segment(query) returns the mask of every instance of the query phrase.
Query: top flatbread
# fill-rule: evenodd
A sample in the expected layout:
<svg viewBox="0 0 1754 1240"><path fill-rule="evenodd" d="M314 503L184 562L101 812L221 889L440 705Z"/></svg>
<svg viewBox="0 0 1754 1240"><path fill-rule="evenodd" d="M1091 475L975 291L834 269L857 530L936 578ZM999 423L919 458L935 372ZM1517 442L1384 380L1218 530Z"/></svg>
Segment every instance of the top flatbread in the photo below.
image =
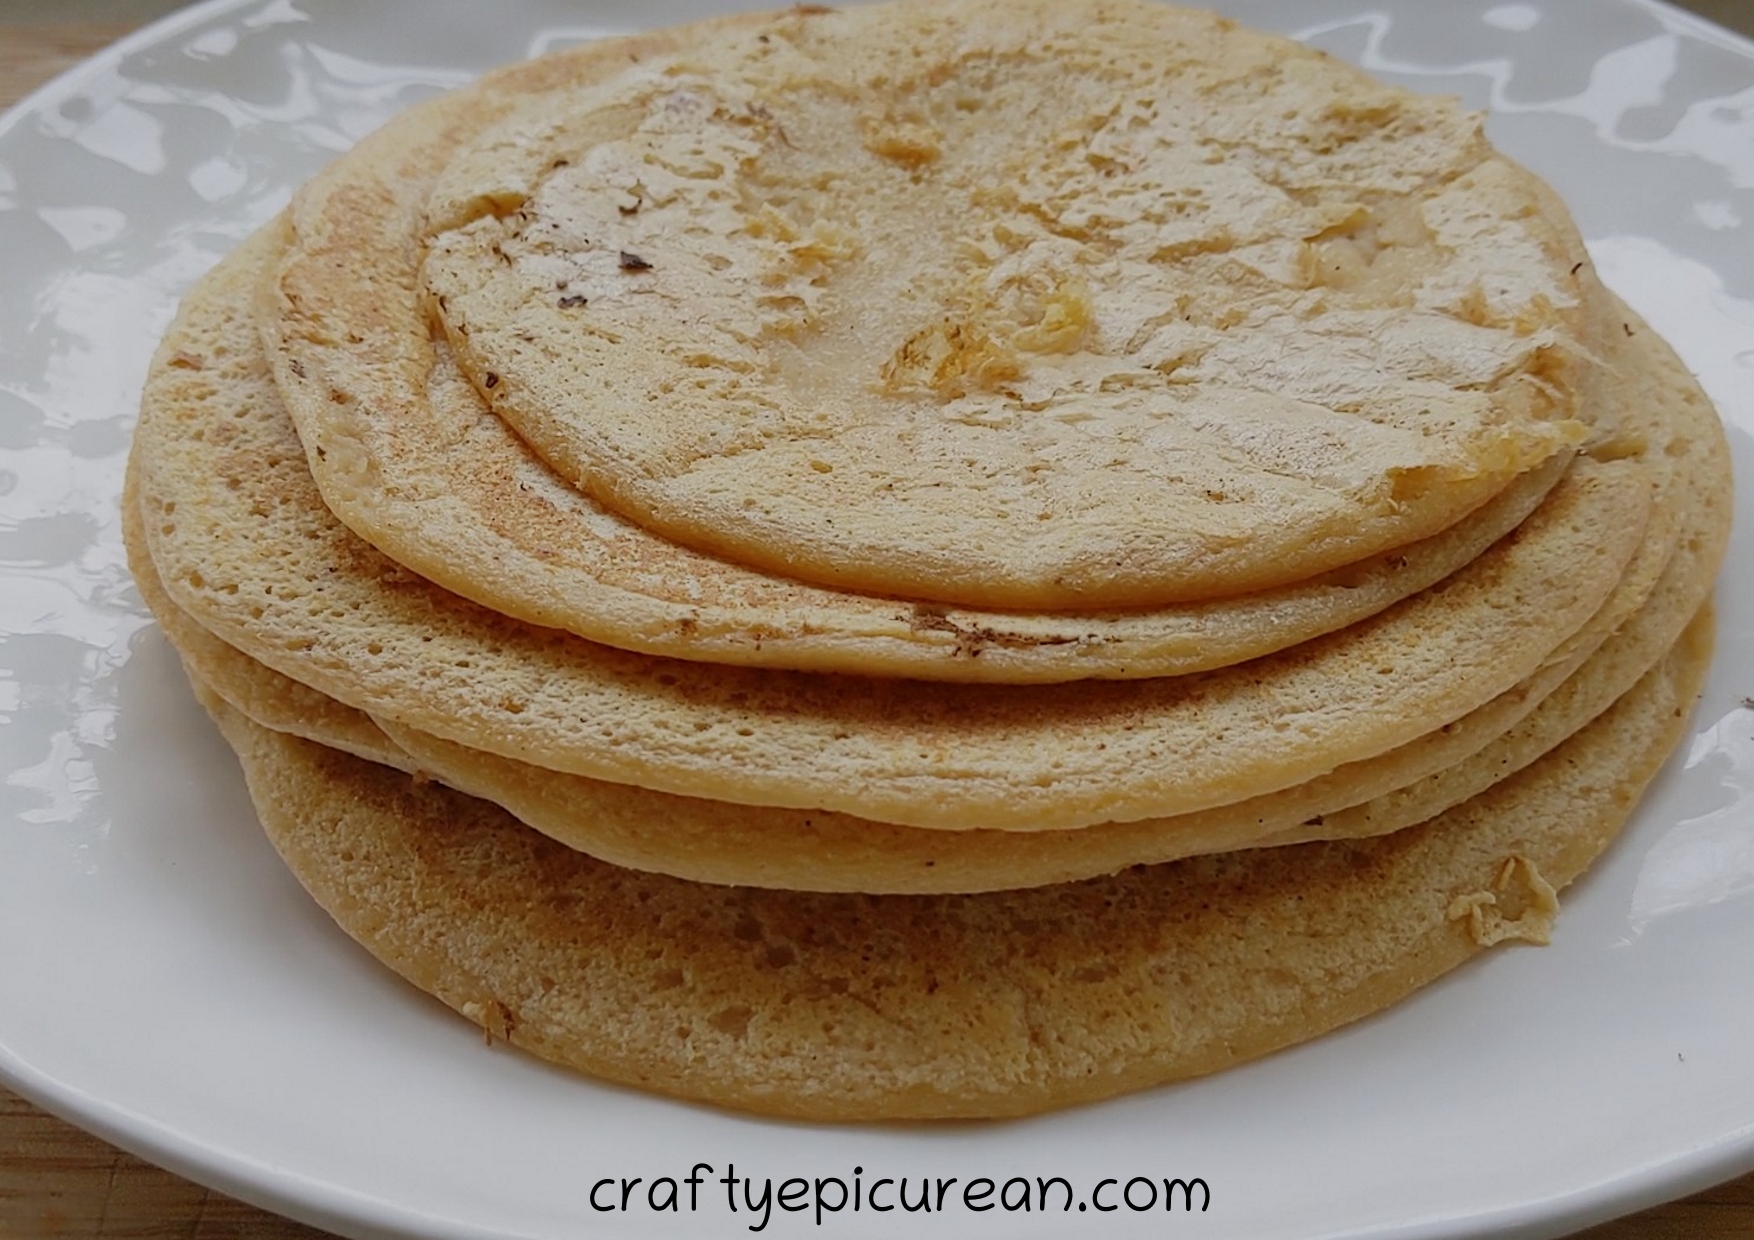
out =
<svg viewBox="0 0 1754 1240"><path fill-rule="evenodd" d="M1134 606L1234 594L1307 577L1441 530L1581 434L1574 388L1581 246L1566 220L1546 214L1529 176L1492 153L1473 114L1381 84L1318 53L1203 15L1140 2L1089 7L959 0L788 13L520 112L458 155L435 188L424 282L464 370L492 404L567 480L674 541L819 583L959 605L1029 609Z"/></svg>

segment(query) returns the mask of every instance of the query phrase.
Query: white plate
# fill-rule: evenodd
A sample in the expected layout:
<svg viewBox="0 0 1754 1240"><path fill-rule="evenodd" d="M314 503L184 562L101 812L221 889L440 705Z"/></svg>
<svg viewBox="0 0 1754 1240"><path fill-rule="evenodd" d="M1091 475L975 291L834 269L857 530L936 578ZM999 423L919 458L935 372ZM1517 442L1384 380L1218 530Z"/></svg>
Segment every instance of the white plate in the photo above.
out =
<svg viewBox="0 0 1754 1240"><path fill-rule="evenodd" d="M114 511L140 377L178 293L327 159L403 105L486 68L587 34L692 16L694 0L357 5L338 0L220 0L162 22L55 82L0 122L0 973L0 1079L51 1109L198 1180L352 1236L748 1235L763 1216L728 1210L722 1176L859 1180L861 1211L772 1213L769 1234L1019 1236L1183 1234L1209 1238L1551 1236L1754 1168L1754 709L1754 607L1746 499L1722 595L1721 654L1689 744L1652 790L1628 836L1571 895L1551 948L1499 950L1383 1016L1240 1071L1035 1121L992 1125L819 1127L752 1120L588 1083L497 1047L379 970L304 899L256 831L233 761L193 705L167 646L147 622L124 569ZM1495 139L1553 181L1574 207L1607 279L1677 345L1724 409L1744 479L1754 446L1754 45L1635 0L1551 0L1538 4L1232 0L1239 18L1295 33L1401 81L1493 106ZM1202 1177L1211 1208L1189 1217L1144 1213L970 1212L957 1194L975 1177L1065 1177L1084 1197L1103 1179ZM878 1179L956 1176L943 1213L876 1213L866 1195ZM711 1163L695 1211L652 1211L649 1186ZM593 1184L635 1177L628 1210L594 1211ZM618 1207L618 1183L595 1199Z"/></svg>

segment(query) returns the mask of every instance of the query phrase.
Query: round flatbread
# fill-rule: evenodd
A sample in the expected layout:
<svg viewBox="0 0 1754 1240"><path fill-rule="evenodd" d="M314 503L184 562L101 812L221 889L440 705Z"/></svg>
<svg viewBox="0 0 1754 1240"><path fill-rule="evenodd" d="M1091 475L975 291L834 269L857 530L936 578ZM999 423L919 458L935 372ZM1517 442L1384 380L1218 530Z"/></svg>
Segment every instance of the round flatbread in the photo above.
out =
<svg viewBox="0 0 1754 1240"><path fill-rule="evenodd" d="M448 343L434 336L416 289L426 197L440 168L519 96L502 77L470 90L440 96L408 111L366 139L299 193L286 216L285 245L265 243L258 319L276 378L327 506L360 537L414 571L495 611L622 648L700 661L945 680L1018 683L1173 675L1231 665L1354 623L1444 578L1521 522L1549 490L1566 465L1563 453L1518 479L1479 510L1429 538L1281 587L1228 598L1139 610L1080 613L973 610L824 588L691 550L612 513L556 475L486 404L457 368ZM619 72L626 60L600 48L570 53L579 83ZM246 277L225 278L229 297Z"/></svg>
<svg viewBox="0 0 1754 1240"><path fill-rule="evenodd" d="M1605 349L1615 391L1626 401L1624 449L1636 439L1675 470L1657 492L1657 516L1609 601L1529 678L1458 721L1370 760L1349 764L1305 784L1192 814L1075 830L1027 833L918 831L829 812L753 808L680 797L553 772L448 742L391 721L381 728L364 715L264 666L207 633L164 596L145 548L137 505L125 503L124 528L141 592L195 675L256 722L403 768L416 767L450 785L499 804L544 833L607 861L703 881L793 889L931 892L1014 888L1091 877L1130 865L1261 844L1380 834L1425 819L1514 772L1564 739L1618 697L1678 639L1681 626L1707 596L1726 543L1731 486L1721 425L1685 369L1652 332L1635 329L1629 336L1616 319Z"/></svg>
<svg viewBox="0 0 1754 1240"><path fill-rule="evenodd" d="M1425 825L1377 839L1233 853L1031 891L968 896L830 896L706 886L607 866L539 835L487 804L256 725L220 706L215 713L240 758L266 830L294 873L337 922L391 968L484 1027L491 1036L612 1081L749 1110L821 1120L1007 1116L1061 1107L1231 1066L1380 1010L1497 941L1546 939L1562 889L1608 844L1682 732L1706 663L1696 647L1668 663L1668 673L1525 771Z"/></svg>
<svg viewBox="0 0 1754 1240"><path fill-rule="evenodd" d="M806 581L961 606L1020 609L1127 607L1232 595L1297 580L1434 534L1585 433L1576 389L1583 302L1573 267L1588 259L1568 219L1549 216L1531 177L1490 150L1475 113L1383 84L1321 53L1203 14L1140 1L1088 10L1040 0L905 0L832 12L787 12L522 111L459 152L433 191L424 287L463 369L497 412L574 486L671 540Z"/></svg>
<svg viewBox="0 0 1754 1240"><path fill-rule="evenodd" d="M268 668L208 634L165 596L144 546L137 505L125 502L124 524L131 566L143 596L196 678L257 723L403 769L413 769L502 806L536 830L614 864L702 881L798 890L946 892L1017 888L1092 877L1133 865L1263 844L1377 835L1421 821L1505 778L1582 727L1659 660L1708 593L1727 539L1728 458L1711 408L1665 398L1661 365L1627 369L1625 390L1654 409L1676 403L1676 423L1664 433L1678 473L1659 495L1663 514L1607 604L1532 677L1442 730L1292 788L1173 818L1047 832L919 831L828 812L747 807L680 797L549 771L454 744L395 723L380 727L367 716Z"/></svg>
<svg viewBox="0 0 1754 1240"><path fill-rule="evenodd" d="M255 341L251 318L204 286L188 299L149 376L135 446L148 544L170 596L202 625L264 663L350 705L463 745L571 773L713 800L838 810L879 821L934 828L1057 829L1193 811L1299 783L1452 722L1528 677L1599 608L1638 551L1665 455L1628 449L1611 460L1579 459L1543 505L1513 533L1440 585L1348 629L1235 668L1175 678L1036 686L944 685L693 664L619 651L492 613L425 582L352 535L323 505Z"/></svg>

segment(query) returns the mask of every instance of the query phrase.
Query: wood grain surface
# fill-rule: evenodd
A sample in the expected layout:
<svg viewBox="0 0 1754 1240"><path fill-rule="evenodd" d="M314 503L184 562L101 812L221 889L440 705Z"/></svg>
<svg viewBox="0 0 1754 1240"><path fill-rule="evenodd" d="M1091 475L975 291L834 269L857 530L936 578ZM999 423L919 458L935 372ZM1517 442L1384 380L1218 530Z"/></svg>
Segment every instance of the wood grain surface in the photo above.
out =
<svg viewBox="0 0 1754 1240"><path fill-rule="evenodd" d="M0 1239L41 1240L50 1237L101 1237L107 1240L321 1240L329 1234L252 1208L149 1164L42 1111L15 1094L0 1087ZM58 11L49 6L0 14L0 111L37 86L132 29L132 23L95 20L58 20L55 12L84 15L103 8L87 2ZM1703 1193L1583 1232L1578 1240L1751 1240L1754 1236L1754 1174Z"/></svg>

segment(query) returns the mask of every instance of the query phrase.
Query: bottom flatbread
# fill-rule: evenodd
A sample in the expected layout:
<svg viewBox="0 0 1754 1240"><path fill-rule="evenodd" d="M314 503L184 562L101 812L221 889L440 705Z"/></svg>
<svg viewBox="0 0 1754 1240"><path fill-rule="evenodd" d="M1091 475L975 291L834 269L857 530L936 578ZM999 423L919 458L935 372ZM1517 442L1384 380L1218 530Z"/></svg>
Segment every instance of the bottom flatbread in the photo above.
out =
<svg viewBox="0 0 1754 1240"><path fill-rule="evenodd" d="M1380 838L1222 854L1036 890L964 896L828 895L710 886L612 867L547 839L484 802L256 724L212 698L209 705L240 757L266 831L295 874L334 919L395 971L500 1037L544 1057L616 1082L756 1112L825 1120L1014 1116L1075 1104L1223 1068L1318 1035L1391 1004L1489 945L1508 939L1545 940L1558 904L1554 892L1576 878L1612 839L1680 736L1708 663L1709 625L1702 621L1636 689L1576 736L1514 777L1423 825Z"/></svg>

